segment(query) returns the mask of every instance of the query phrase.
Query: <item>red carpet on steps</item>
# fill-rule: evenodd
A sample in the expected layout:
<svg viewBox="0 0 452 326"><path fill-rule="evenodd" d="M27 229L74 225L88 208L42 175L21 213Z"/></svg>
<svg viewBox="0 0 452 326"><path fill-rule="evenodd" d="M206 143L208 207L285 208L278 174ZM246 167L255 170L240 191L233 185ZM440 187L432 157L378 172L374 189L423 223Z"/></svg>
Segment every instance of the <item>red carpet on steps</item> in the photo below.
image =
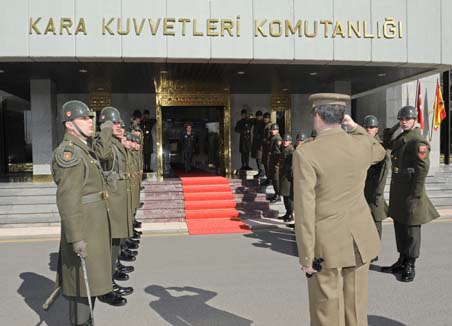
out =
<svg viewBox="0 0 452 326"><path fill-rule="evenodd" d="M193 235L198 234L242 233L251 232L248 226L238 219L239 213L236 209L236 203L228 179L223 177L215 176L181 176L184 197L185 213L189 234Z"/></svg>

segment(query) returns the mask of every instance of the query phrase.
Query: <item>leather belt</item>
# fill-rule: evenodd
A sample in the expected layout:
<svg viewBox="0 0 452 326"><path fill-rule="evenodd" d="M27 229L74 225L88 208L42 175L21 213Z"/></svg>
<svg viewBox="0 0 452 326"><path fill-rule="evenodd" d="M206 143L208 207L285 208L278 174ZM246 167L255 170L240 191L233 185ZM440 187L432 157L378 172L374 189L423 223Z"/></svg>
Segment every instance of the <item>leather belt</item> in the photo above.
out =
<svg viewBox="0 0 452 326"><path fill-rule="evenodd" d="M413 174L415 173L415 169L414 168L410 168L400 169L398 167L394 167L392 170L393 174Z"/></svg>
<svg viewBox="0 0 452 326"><path fill-rule="evenodd" d="M106 200L108 197L108 192L104 191L101 192L84 195L82 197L82 201L81 199L82 204L87 204L97 202L102 200Z"/></svg>

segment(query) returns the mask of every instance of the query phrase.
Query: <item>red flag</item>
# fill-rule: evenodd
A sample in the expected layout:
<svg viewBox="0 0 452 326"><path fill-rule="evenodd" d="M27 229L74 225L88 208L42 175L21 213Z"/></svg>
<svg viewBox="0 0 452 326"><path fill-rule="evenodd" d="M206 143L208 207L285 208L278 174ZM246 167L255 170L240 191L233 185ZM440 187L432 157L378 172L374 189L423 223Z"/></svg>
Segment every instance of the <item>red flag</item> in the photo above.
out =
<svg viewBox="0 0 452 326"><path fill-rule="evenodd" d="M440 81L437 81L435 97L434 106L433 124L435 132L437 130L441 123L446 117L446 112L442 94L441 89L439 82Z"/></svg>
<svg viewBox="0 0 452 326"><path fill-rule="evenodd" d="M421 85L419 80L417 81L416 100L416 105L417 115L417 119L420 125L420 129L424 130L424 119L422 107L422 106Z"/></svg>

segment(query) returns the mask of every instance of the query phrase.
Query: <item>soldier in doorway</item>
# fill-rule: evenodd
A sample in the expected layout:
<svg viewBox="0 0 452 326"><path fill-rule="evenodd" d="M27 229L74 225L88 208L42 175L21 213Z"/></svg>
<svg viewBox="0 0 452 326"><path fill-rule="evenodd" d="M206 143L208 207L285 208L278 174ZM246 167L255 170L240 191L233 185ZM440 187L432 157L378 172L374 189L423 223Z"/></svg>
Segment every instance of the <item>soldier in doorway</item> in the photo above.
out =
<svg viewBox="0 0 452 326"><path fill-rule="evenodd" d="M382 232L382 221L386 219L387 217L388 206L384 198L384 190L388 171L387 167L389 159L387 154L383 160L373 165L368 169L364 192L368 204L378 232L381 240ZM383 145L382 141L378 135L378 121L376 117L372 115L369 115L364 118L363 125L369 135L375 138L379 143ZM373 260L373 261L377 261L377 257Z"/></svg>
<svg viewBox="0 0 452 326"><path fill-rule="evenodd" d="M87 276L93 304L96 298L112 292L111 245L110 220L107 199L108 195L101 168L96 155L89 144L93 134L93 123L92 116L87 105L79 101L69 101L64 104L62 109L65 132L63 141L54 151L52 161L52 174L57 187L57 205L61 219L61 238L60 243L59 278L63 294L69 299L69 320L71 325L92 325L82 265L80 259L86 259Z"/></svg>
<svg viewBox="0 0 452 326"><path fill-rule="evenodd" d="M280 158L282 139L279 133L279 126L275 123L273 123L270 128L271 130L270 147L271 149L269 161L269 178L271 179L275 194L268 200L273 203L280 201L280 191L279 176L280 162Z"/></svg>
<svg viewBox="0 0 452 326"><path fill-rule="evenodd" d="M192 125L190 124L186 124L185 127L185 131L182 138L181 142L182 146L182 151L184 162L184 166L185 172L190 172L192 168L192 163L193 155L197 150L198 142L197 137L192 130Z"/></svg>
<svg viewBox="0 0 452 326"><path fill-rule="evenodd" d="M265 112L263 116L264 124L263 138L262 155L262 161L265 171L266 176L266 180L262 183L263 186L267 186L271 184L273 182L272 181L269 177L269 162L271 147L271 126L272 124L271 119L271 115L269 112Z"/></svg>
<svg viewBox="0 0 452 326"><path fill-rule="evenodd" d="M240 141L239 150L241 154L241 163L242 165L240 169L243 170L252 170L249 166L249 158L251 150L251 131L252 125L251 121L248 116L247 110L243 109L241 112L241 119L236 124L235 128L235 132L240 133Z"/></svg>
<svg viewBox="0 0 452 326"><path fill-rule="evenodd" d="M262 161L262 157L264 137L264 132L265 124L263 118L263 114L260 110L255 113L255 118L251 119L251 123L253 128L253 135L251 149L251 157L256 160L256 164L258 168L258 172L257 177L263 177L265 169Z"/></svg>
<svg viewBox="0 0 452 326"><path fill-rule="evenodd" d="M303 132L299 132L298 134L297 132L296 138L296 142L294 147L295 149L305 141L306 141L306 136Z"/></svg>
<svg viewBox="0 0 452 326"><path fill-rule="evenodd" d="M151 161L153 150L153 143L152 130L156 122L156 119L150 117L149 110L144 110L143 119L140 126L143 132L143 157L144 169L143 167L144 172L152 172L151 165Z"/></svg>
<svg viewBox="0 0 452 326"><path fill-rule="evenodd" d="M282 139L281 152L279 162L280 169L279 173L280 195L283 196L284 205L287 212L282 216L277 219L283 219L285 223L293 220L293 198L292 175L292 154L294 150L292 143L292 137L286 134Z"/></svg>
<svg viewBox="0 0 452 326"><path fill-rule="evenodd" d="M404 283L414 281L415 273L415 261L420 256L421 234L421 226L440 216L425 193L425 181L429 168L429 160L430 144L424 137L416 125L417 109L411 106L404 106L399 111L397 117L400 122L391 128L384 131L384 140L386 147L391 149L392 174L388 215L393 218L397 248L400 258L392 265L381 268L383 272L394 273L402 272L401 279ZM402 133L395 138L391 137L400 126Z"/></svg>

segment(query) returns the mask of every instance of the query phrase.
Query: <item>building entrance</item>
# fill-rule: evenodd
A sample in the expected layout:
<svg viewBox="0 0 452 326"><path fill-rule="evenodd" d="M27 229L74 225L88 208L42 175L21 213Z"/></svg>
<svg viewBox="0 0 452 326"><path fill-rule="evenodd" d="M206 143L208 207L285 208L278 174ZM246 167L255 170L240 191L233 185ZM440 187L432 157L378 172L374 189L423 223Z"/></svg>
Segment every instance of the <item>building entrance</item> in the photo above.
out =
<svg viewBox="0 0 452 326"><path fill-rule="evenodd" d="M162 107L163 163L163 173L164 177L172 177L186 171L187 158L191 157L191 171L195 172L200 170L216 174L221 174L224 169L224 163L221 159L224 145L224 112L223 107L209 106L195 106L193 107L185 106ZM185 131L187 125L192 126L192 131L194 143L189 145L184 139Z"/></svg>

